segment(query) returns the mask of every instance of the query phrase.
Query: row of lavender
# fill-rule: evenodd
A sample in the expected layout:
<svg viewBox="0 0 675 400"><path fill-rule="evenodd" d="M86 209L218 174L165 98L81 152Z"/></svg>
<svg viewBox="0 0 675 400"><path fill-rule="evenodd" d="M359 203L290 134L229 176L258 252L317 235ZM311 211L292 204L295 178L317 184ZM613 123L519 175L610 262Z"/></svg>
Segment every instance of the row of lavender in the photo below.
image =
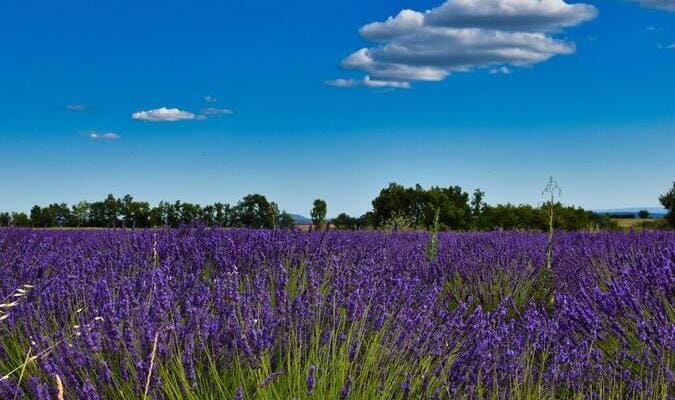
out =
<svg viewBox="0 0 675 400"><path fill-rule="evenodd" d="M187 380L184 392L201 384L199 363L205 356L222 371L245 364L254 371L270 354L281 355L289 342L312 344L312 337L320 335L322 344L344 339L348 326L363 326L363 337L382 332L382 343L403 359L433 361L436 390L426 389L428 377L401 376L399 397L409 397L412 379L425 380L414 389L443 399L462 394L477 396L482 388L507 395L518 378L532 373L555 393L594 392L597 382L618 382L625 393L652 394L655 382L673 384L675 333L675 232L622 233L557 233L554 246L552 302L548 305L526 296L545 262L546 236L530 233L441 234L436 260L427 259L428 234L342 233L191 229L172 230L64 231L0 230L0 297L10 296L24 283L35 287L19 298L0 324L0 374L10 374L0 381L0 398L10 398L19 392L31 398L52 398L55 392L52 378L58 375L69 392L80 398L109 397L118 377L132 383L140 394L148 375L150 395L170 398L156 365L178 357ZM15 368L18 349L38 356L26 369ZM234 381L238 396L254 397L261 388ZM358 370L360 348L352 344L349 358ZM292 373L272 361L276 374ZM315 374L315 367L308 364L300 369ZM311 389L294 397L310 396ZM151 353L156 353L156 362L151 366Z"/></svg>

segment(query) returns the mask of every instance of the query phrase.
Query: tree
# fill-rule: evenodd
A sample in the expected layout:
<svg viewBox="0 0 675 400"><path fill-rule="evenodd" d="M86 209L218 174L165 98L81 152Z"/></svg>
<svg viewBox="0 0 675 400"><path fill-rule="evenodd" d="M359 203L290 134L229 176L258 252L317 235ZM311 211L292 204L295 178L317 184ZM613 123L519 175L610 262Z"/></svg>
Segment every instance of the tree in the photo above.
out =
<svg viewBox="0 0 675 400"><path fill-rule="evenodd" d="M122 217L123 227L131 227L135 226L135 211L133 197L127 193L119 202L120 206L120 213Z"/></svg>
<svg viewBox="0 0 675 400"><path fill-rule="evenodd" d="M474 190L474 192L471 201L471 211L473 216L476 217L480 215L484 208L485 204L483 200L485 196L485 192L484 192L478 188Z"/></svg>
<svg viewBox="0 0 675 400"><path fill-rule="evenodd" d="M53 219L53 226L64 227L68 226L71 221L71 216L70 209L67 204L63 203L58 204L54 203L48 207L50 217L54 218Z"/></svg>
<svg viewBox="0 0 675 400"><path fill-rule="evenodd" d="M180 224L181 216L181 201L177 201L172 204L167 203L166 210L166 222L168 226L172 227L176 227Z"/></svg>
<svg viewBox="0 0 675 400"><path fill-rule="evenodd" d="M313 208L310 213L313 225L319 231L324 225L327 212L327 205L325 201L321 199L316 199L313 203Z"/></svg>
<svg viewBox="0 0 675 400"><path fill-rule="evenodd" d="M1 214L0 212L0 227L6 227L10 225L11 221L11 217L10 213L6 212L2 212Z"/></svg>
<svg viewBox="0 0 675 400"><path fill-rule="evenodd" d="M207 226L211 227L215 225L215 207L212 205L207 205L201 209L201 211L199 219L201 222Z"/></svg>
<svg viewBox="0 0 675 400"><path fill-rule="evenodd" d="M249 194L240 201L235 208L234 213L234 219L237 226L252 228L266 228L270 229L274 227L276 214L273 206L263 195L257 194Z"/></svg>
<svg viewBox="0 0 675 400"><path fill-rule="evenodd" d="M472 211L469 205L469 195L458 186L451 186L446 188L438 187L432 187L428 190L423 189L419 184L414 187L407 188L395 183L390 183L388 187L381 190L380 194L373 200L373 223L375 227L388 227L395 230L400 228L409 229L417 229L422 228L431 229L434 225L436 212L439 212L439 229L467 229L470 225L470 218Z"/></svg>
<svg viewBox="0 0 675 400"><path fill-rule="evenodd" d="M675 229L675 182L673 182L673 186L670 191L664 194L659 198L660 202L663 206L665 208L670 212L666 215L666 219L671 227Z"/></svg>
<svg viewBox="0 0 675 400"><path fill-rule="evenodd" d="M214 221L217 226L226 227L232 226L232 209L230 205L217 202L214 205L214 217L215 221Z"/></svg>
<svg viewBox="0 0 675 400"><path fill-rule="evenodd" d="M52 227L56 226L56 211L53 205L48 207L42 208L36 205L31 210L30 216L31 222L33 227L40 227L45 228Z"/></svg>
<svg viewBox="0 0 675 400"><path fill-rule="evenodd" d="M103 202L105 219L106 223L108 227L117 227L118 223L118 218L120 214L121 203L120 200L116 199L113 194L109 194Z"/></svg>
<svg viewBox="0 0 675 400"><path fill-rule="evenodd" d="M345 213L341 213L335 218L331 222L337 229L342 230L354 230L358 229L358 222L356 218L351 217Z"/></svg>
<svg viewBox="0 0 675 400"><path fill-rule="evenodd" d="M638 217L641 219L648 219L650 216L650 214L648 210L641 210L640 212L639 210Z"/></svg>
<svg viewBox="0 0 675 400"><path fill-rule="evenodd" d="M71 214L74 226L79 227L87 225L90 217L91 209L90 204L85 201L82 201L77 204L72 206L72 210Z"/></svg>
<svg viewBox="0 0 675 400"><path fill-rule="evenodd" d="M104 227L109 226L109 222L107 219L106 210L106 206L103 201L99 201L91 203L90 208L90 213L89 217L88 226L95 227Z"/></svg>
<svg viewBox="0 0 675 400"><path fill-rule="evenodd" d="M12 222L11 222L13 226L22 227L29 227L31 226L31 222L27 214L22 212L13 212L11 215Z"/></svg>
<svg viewBox="0 0 675 400"><path fill-rule="evenodd" d="M293 217L288 213L284 210L278 215L276 224L278 228L285 229L293 229L295 224Z"/></svg>
<svg viewBox="0 0 675 400"><path fill-rule="evenodd" d="M148 202L133 202L132 205L133 211L133 215L132 228L145 228L150 227L150 216L151 208Z"/></svg>
<svg viewBox="0 0 675 400"><path fill-rule="evenodd" d="M187 224L199 220L201 215L201 207L197 204L187 203L181 203L178 207L178 201L177 206L180 211L180 223Z"/></svg>
<svg viewBox="0 0 675 400"><path fill-rule="evenodd" d="M274 202L270 202L270 208L273 218L273 229L277 229L278 218L280 214L278 205Z"/></svg>
<svg viewBox="0 0 675 400"><path fill-rule="evenodd" d="M372 211L368 212L367 212L356 219L357 227L357 229L364 229L373 228L374 226L374 216Z"/></svg>

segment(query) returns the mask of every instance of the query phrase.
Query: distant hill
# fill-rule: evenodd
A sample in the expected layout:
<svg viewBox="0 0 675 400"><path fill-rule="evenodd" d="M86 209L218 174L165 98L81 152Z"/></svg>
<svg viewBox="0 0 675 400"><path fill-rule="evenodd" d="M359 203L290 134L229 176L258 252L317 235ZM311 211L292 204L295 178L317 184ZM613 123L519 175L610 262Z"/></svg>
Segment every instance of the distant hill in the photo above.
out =
<svg viewBox="0 0 675 400"><path fill-rule="evenodd" d="M647 210L650 214L650 218L656 219L660 219L665 218L668 211L666 209L658 207L644 207L640 208L629 208L607 209L593 210L594 213L600 215L610 214L613 215L623 215L628 216L632 215L636 217L641 210Z"/></svg>
<svg viewBox="0 0 675 400"><path fill-rule="evenodd" d="M308 218L301 215L295 214L290 214L293 219L294 223L298 225L303 225L310 224L312 223L311 219Z"/></svg>

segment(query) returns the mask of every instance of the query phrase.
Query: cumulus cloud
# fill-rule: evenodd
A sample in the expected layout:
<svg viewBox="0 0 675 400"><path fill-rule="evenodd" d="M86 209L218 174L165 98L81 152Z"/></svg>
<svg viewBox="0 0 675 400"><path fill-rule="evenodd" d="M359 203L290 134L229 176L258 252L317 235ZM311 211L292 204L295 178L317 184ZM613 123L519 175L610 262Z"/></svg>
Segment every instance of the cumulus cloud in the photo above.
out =
<svg viewBox="0 0 675 400"><path fill-rule="evenodd" d="M136 120L158 122L171 122L189 120L194 120L197 116L193 113L175 108L171 108L161 107L162 108L136 112L132 114L132 119Z"/></svg>
<svg viewBox="0 0 675 400"><path fill-rule="evenodd" d="M218 108L210 107L202 110L202 115L207 116L215 116L226 115L230 115L234 114L234 111L230 109L224 108Z"/></svg>
<svg viewBox="0 0 675 400"><path fill-rule="evenodd" d="M120 139L121 136L116 133L112 132L105 132L101 133L93 131L87 134L88 137L94 140L116 140Z"/></svg>
<svg viewBox="0 0 675 400"><path fill-rule="evenodd" d="M642 6L652 8L660 9L670 11L675 11L675 0L632 0L639 2Z"/></svg>
<svg viewBox="0 0 675 400"><path fill-rule="evenodd" d="M383 22L370 23L360 28L360 36L375 45L357 50L342 61L342 67L366 72L369 83L383 87L409 87L411 81L441 81L454 72L464 72L479 68L489 68L501 71L500 67L526 66L546 61L554 56L574 53L576 49L574 43L558 39L553 36L564 28L577 25L597 17L597 10L592 6L584 4L568 4L563 0L449 0L438 7L424 12L405 10ZM365 80L340 79L326 82L333 86L348 87L360 85L369 86Z"/></svg>

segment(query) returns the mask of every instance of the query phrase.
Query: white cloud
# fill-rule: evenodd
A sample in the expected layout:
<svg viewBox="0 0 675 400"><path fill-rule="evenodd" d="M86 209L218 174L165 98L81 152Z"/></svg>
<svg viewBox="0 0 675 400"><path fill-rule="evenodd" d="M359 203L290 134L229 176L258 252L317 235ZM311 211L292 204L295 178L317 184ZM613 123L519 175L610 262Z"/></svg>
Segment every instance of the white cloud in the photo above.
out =
<svg viewBox="0 0 675 400"><path fill-rule="evenodd" d="M376 45L358 50L344 59L342 63L343 68L364 71L368 77L362 81L345 79L325 82L334 86L347 87L372 84L381 87L409 87L411 81L441 81L454 72L464 72L479 68L490 68L498 71L509 66L526 66L546 61L556 55L572 54L576 49L574 43L554 38L553 34L566 27L570 27L595 18L597 14L595 7L584 4L568 4L563 0L448 0L440 6L425 12L405 10L383 22L375 22L360 28L361 37Z"/></svg>
<svg viewBox="0 0 675 400"><path fill-rule="evenodd" d="M325 81L326 85L335 87L344 88L352 87L360 85L361 81L360 80L339 78L339 79Z"/></svg>
<svg viewBox="0 0 675 400"><path fill-rule="evenodd" d="M190 112L177 109L178 108L170 108L162 107L157 109L136 112L132 114L132 119L136 120L158 122L171 122L196 119L196 115Z"/></svg>
<svg viewBox="0 0 675 400"><path fill-rule="evenodd" d="M660 9L670 11L675 11L675 0L632 0L639 2L642 6L652 8Z"/></svg>
<svg viewBox="0 0 675 400"><path fill-rule="evenodd" d="M99 133L99 132L92 131L87 134L88 137L94 140L116 140L120 139L121 136L116 133L112 132Z"/></svg>
<svg viewBox="0 0 675 400"><path fill-rule="evenodd" d="M508 68L504 66L502 66L498 68L494 68L490 69L489 73L494 75L497 74L511 74L512 71Z"/></svg>
<svg viewBox="0 0 675 400"><path fill-rule="evenodd" d="M597 10L593 6L585 4L568 4L563 0L449 0L439 7L429 12L426 19L430 25L451 28L473 28L525 32L555 32L565 27L575 26L582 22L594 19L597 15Z"/></svg>
<svg viewBox="0 0 675 400"><path fill-rule="evenodd" d="M363 86L373 88L410 89L410 82L401 81L379 80L373 79L369 76L367 76L361 80L350 78L346 79L342 78L326 81L325 84L330 86L342 88L346 88L358 86Z"/></svg>
<svg viewBox="0 0 675 400"><path fill-rule="evenodd" d="M207 95L204 99L206 102L211 103L217 102L217 99L215 97Z"/></svg>
<svg viewBox="0 0 675 400"><path fill-rule="evenodd" d="M202 115L207 116L231 115L234 114L234 111L230 109L224 108L218 108L210 107L202 110Z"/></svg>
<svg viewBox="0 0 675 400"><path fill-rule="evenodd" d="M70 111L79 112L88 110L87 109L87 107L85 105L77 104L68 104L70 105L66 105L66 109Z"/></svg>
<svg viewBox="0 0 675 400"><path fill-rule="evenodd" d="M391 81L385 80L381 80L371 79L370 76L366 76L363 81L363 85L367 87L380 88L408 89L410 88L410 83L408 82Z"/></svg>

